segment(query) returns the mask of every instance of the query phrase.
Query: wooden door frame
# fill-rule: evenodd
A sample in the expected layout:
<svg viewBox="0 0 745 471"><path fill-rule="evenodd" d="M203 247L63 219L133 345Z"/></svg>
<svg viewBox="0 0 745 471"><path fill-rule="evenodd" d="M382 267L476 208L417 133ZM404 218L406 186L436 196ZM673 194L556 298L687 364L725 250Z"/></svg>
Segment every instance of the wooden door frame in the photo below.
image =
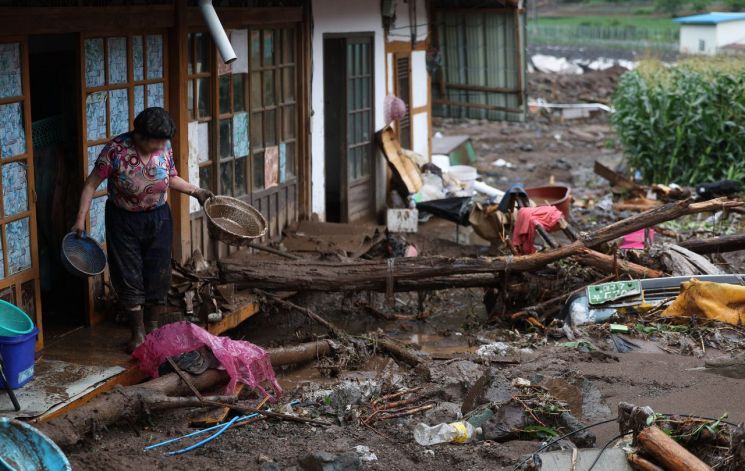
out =
<svg viewBox="0 0 745 471"><path fill-rule="evenodd" d="M412 68L412 53L413 49L392 52L393 80L393 94L401 99L399 92L398 67L398 58L407 58L409 70L408 77L409 86L408 89L408 95L406 98L406 112L409 116L409 140L410 146L413 151L414 137L414 129L413 118L414 116L413 107ZM399 135L401 130L400 128L399 121L396 121L396 130Z"/></svg>
<svg viewBox="0 0 745 471"><path fill-rule="evenodd" d="M19 43L19 57L21 72L21 97L26 145L26 151L24 157L16 156L0 163L4 165L17 161L25 161L27 165L27 193L29 228L29 240L31 255L31 268L22 272L8 276L8 257L4 255L4 265L3 272L5 276L0 282L0 289L5 289L12 286L14 290L15 304L22 305L22 285L29 282L34 282L34 324L39 330L35 347L37 351L41 350L44 344L40 281L40 273L38 239L38 229L36 217L36 196L34 162L32 128L30 78L30 61L28 35L15 35L13 36L0 36L1 43ZM7 251L7 240L6 223L2 227L3 251ZM0 104L18 103L17 96L0 99ZM3 208L3 219L4 215L3 203L0 199L0 208Z"/></svg>
<svg viewBox="0 0 745 471"><path fill-rule="evenodd" d="M335 33L323 33L322 38L322 45L325 54L325 40L343 39L345 44L345 48L343 57L345 76L344 83L345 89L343 101L344 117L342 125L344 140L342 147L345 154L341 157L342 168L340 182L340 202L341 206L340 219L344 222L350 222L349 213L349 201L348 197L350 189L348 170L348 155L347 122L348 110L347 103L346 50L347 40L364 38L369 39L370 49L370 68L371 72L370 95L370 129L371 133L370 152L370 167L369 171L370 187L368 198L368 208L374 217L376 212L375 201L377 182L376 172L377 166L375 139L375 118L376 108L375 83L377 75L375 67L375 32L371 31L363 32ZM324 127L325 123L325 108L324 110ZM324 63L327 57L323 57Z"/></svg>

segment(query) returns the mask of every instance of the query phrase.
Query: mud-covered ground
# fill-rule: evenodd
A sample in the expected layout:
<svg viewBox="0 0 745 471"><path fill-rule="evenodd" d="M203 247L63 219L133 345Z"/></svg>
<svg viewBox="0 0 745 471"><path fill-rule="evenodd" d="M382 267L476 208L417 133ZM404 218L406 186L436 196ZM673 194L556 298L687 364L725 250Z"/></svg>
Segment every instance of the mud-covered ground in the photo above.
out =
<svg viewBox="0 0 745 471"><path fill-rule="evenodd" d="M362 444L377 458L361 462L361 470L484 470L513 469L517 462L540 446L541 440L484 441L462 445L444 444L426 448L414 442L412 432L418 422L433 424L456 420L467 393L484 374L490 379L476 396L476 404L507 401L521 390L512 382L519 377L544 387L585 424L615 417L619 401L651 406L655 411L717 417L726 412L731 422L745 421L743 372L736 368L713 370L704 368L705 359L726 353L710 345L702 347L696 335L676 332L632 333L630 338L641 347L632 353L616 353L602 328L584 332L594 349L586 351L561 344L568 339L537 332L524 326L488 325L481 288L435 292L425 303L426 319L380 320L361 307L370 301L366 294L340 295L304 295L294 302L310 307L356 336L382 332L434 358L424 367L414 369L377 351L368 357L351 357L344 351L320 363L331 376L321 374L317 362L297 369L277 371L285 392L280 402L301 401L295 412L334 424L326 427L269 420L238 427L190 453L167 458L159 451L143 451L146 445L193 431L188 422L204 411L184 410L153 415L149 423L119 424L67 452L75 470L162 469L317 469L301 461L311 453L327 452L337 456L337 469L345 469L341 460L365 456L354 449ZM478 167L487 182L502 188L516 181L539 185L552 180L572 185L578 205L588 207L607 192L607 185L592 174L592 163L596 158L615 166L621 159L605 115L590 120L569 122L545 115L534 115L527 123L504 123L440 121L433 123L443 134L469 134L479 155ZM249 320L232 335L268 347L310 341L325 332L298 314L272 309ZM372 400L392 390L421 387L432 394L418 404L435 404L432 409L404 417L361 423L369 415ZM438 254L471 256L481 250L437 238L452 239L454 227L434 221L423 225L412 239L422 255ZM543 291L520 295L536 302L579 285L582 278L544 272ZM417 314L417 296L399 293L391 303L381 294L371 299L376 309L406 315ZM595 428L598 447L619 433L616 424ZM480 345L501 342L501 355L485 359L476 353ZM586 210L577 207L573 214L579 225L590 226ZM718 344L729 349L737 347L739 336ZM512 168L494 166L498 158L512 164Z"/></svg>

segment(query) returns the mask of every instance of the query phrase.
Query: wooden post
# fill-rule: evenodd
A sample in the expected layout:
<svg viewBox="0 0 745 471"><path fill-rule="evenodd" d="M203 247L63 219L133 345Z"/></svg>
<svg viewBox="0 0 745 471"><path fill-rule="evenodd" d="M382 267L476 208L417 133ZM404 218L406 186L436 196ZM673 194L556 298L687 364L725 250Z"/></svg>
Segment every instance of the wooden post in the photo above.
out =
<svg viewBox="0 0 745 471"><path fill-rule="evenodd" d="M177 170L180 176L188 181L189 177L188 153L188 112L186 99L187 95L186 64L188 59L187 44L188 37L187 24L187 0L177 0L174 7L175 26L170 30L169 49L170 78L169 83L169 107L170 113L176 124L177 133L172 143ZM171 190L170 194L174 231L173 238L173 258L182 263L190 256L191 238L189 207L189 196Z"/></svg>

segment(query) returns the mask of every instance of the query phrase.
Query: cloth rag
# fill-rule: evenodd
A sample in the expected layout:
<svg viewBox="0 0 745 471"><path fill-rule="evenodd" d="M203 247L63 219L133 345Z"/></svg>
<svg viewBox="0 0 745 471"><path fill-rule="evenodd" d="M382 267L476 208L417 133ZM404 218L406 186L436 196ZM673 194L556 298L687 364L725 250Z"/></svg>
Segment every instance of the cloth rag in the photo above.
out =
<svg viewBox="0 0 745 471"><path fill-rule="evenodd" d="M260 391L274 400L283 393L272 368L269 354L261 348L247 341L234 340L228 337L215 336L195 324L184 321L165 325L147 335L144 341L131 355L140 362L140 369L155 379L159 376L159 366L169 358L204 347L208 347L230 377L226 389L227 394L234 394L237 382L241 382ZM268 384L276 393L276 398L269 395L264 388L263 384Z"/></svg>
<svg viewBox="0 0 745 471"><path fill-rule="evenodd" d="M548 231L552 231L557 229L560 221L563 217L563 213L554 206L541 206L537 207L520 208L513 228L512 244L521 254L530 254L536 251L534 245L536 230L536 224L540 224Z"/></svg>
<svg viewBox="0 0 745 471"><path fill-rule="evenodd" d="M741 286L732 284L701 281L694 278L681 284L681 292L675 300L665 310L662 314L663 317L683 317L687 318L696 317L720 321L735 325L745 324L745 286Z"/></svg>
<svg viewBox="0 0 745 471"><path fill-rule="evenodd" d="M645 229L640 229L640 230L630 233L624 236L620 248L623 249L636 249L640 250L645 248ZM655 231L650 228L649 233L649 238L650 244L654 242Z"/></svg>

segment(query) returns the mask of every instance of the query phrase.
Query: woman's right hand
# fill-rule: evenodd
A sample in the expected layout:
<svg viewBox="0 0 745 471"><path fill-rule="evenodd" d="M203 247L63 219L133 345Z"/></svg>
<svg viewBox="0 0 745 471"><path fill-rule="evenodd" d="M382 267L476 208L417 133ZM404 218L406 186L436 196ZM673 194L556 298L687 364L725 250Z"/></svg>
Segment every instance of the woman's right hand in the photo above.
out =
<svg viewBox="0 0 745 471"><path fill-rule="evenodd" d="M85 221L76 221L76 222L71 229L71 232L74 232L77 236L79 238L84 234L85 230Z"/></svg>

